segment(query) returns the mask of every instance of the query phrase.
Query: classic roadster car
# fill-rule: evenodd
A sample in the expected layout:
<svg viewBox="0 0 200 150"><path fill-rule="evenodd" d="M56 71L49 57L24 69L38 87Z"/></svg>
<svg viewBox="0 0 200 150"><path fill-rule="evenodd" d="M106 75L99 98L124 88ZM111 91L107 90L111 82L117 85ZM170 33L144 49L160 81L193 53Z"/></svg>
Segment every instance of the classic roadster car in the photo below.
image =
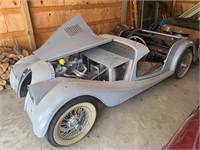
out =
<svg viewBox="0 0 200 150"><path fill-rule="evenodd" d="M79 14L77 15L61 26L40 48L33 52L33 54L18 61L12 68L10 76L10 82L12 87L16 92L18 98L25 97L24 109L28 114L32 122L33 130L37 137L41 137L45 136L50 143L55 146L66 146L78 142L90 131L94 124L97 116L97 102L101 102L110 107L115 106L125 101L170 76L174 74L176 78L182 78L187 72L193 60L197 58L196 50L194 44L186 38L176 36L172 36L144 30L136 31L152 38L151 44L135 34L134 38L140 40L141 42L134 41L121 37L110 35L95 35L90 29ZM156 39L161 39L167 42L169 46L159 44Z"/></svg>

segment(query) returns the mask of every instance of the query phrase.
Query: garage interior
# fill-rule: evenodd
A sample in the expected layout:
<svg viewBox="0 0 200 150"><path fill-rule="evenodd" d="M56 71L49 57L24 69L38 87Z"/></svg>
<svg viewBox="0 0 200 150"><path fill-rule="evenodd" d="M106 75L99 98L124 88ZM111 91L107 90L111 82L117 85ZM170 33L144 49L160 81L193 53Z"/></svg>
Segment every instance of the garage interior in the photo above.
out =
<svg viewBox="0 0 200 150"><path fill-rule="evenodd" d="M71 0L10 0L0 2L0 136L0 149L72 149L131 149L141 150L152 149L160 149L167 143L191 112L199 103L199 67L198 62L192 63L191 67L184 78L177 80L172 76L159 83L145 91L133 97L127 101L117 106L111 107L107 107L101 103L98 103L99 111L98 117L94 126L87 136L77 143L66 147L57 148L49 144L45 139L45 137L41 138L36 137L32 129L32 123L24 109L24 98L17 99L15 91L10 88L9 81L9 76L11 65L13 65L20 59L29 55L43 44L56 30L60 26L75 15L80 14L94 33L98 35L106 33L117 35L122 31L126 29L136 29L138 28L176 35L182 33L187 34L188 38L195 43L196 48L199 49L199 0L190 1L176 0L149 1L135 0L130 1L120 0L81 0L77 1ZM7 62L9 66L5 65Z"/></svg>

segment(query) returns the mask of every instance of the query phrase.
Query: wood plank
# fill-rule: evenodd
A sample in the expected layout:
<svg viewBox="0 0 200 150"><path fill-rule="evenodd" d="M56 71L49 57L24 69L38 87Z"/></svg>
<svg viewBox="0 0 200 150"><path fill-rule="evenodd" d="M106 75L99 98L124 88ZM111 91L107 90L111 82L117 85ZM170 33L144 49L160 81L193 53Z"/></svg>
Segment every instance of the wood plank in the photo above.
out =
<svg viewBox="0 0 200 150"><path fill-rule="evenodd" d="M129 2L129 6L130 12L129 10L130 17L130 21L132 28L134 25L134 20L133 16L134 18L133 14L132 9L133 11L133 1L131 0Z"/></svg>
<svg viewBox="0 0 200 150"><path fill-rule="evenodd" d="M29 44L31 50L35 50L36 48L36 44L34 34L31 20L30 15L29 9L28 6L27 0L22 0L21 2L22 14L25 22L26 32L28 36L28 40Z"/></svg>
<svg viewBox="0 0 200 150"><path fill-rule="evenodd" d="M0 33L4 33L7 32L7 28L4 16L2 15L0 15Z"/></svg>
<svg viewBox="0 0 200 150"><path fill-rule="evenodd" d="M65 15L65 11L53 11L49 12L44 12L32 13L32 15L31 16L34 29L37 28L42 28L55 26L59 26L65 22L67 20Z"/></svg>
<svg viewBox="0 0 200 150"><path fill-rule="evenodd" d="M54 32L45 32L47 33L35 34L37 46L39 47L42 46L43 42L44 44L45 42L53 33Z"/></svg>
<svg viewBox="0 0 200 150"><path fill-rule="evenodd" d="M7 27L7 31L10 32L23 30L25 29L23 16L20 14L7 14L9 15L4 15Z"/></svg>
<svg viewBox="0 0 200 150"><path fill-rule="evenodd" d="M13 14L20 14L21 12L20 8L10 8L8 9L0 9L0 15Z"/></svg>
<svg viewBox="0 0 200 150"><path fill-rule="evenodd" d="M20 31L10 32L4 33L0 33L0 39L12 38L13 37L25 36L26 35L26 31L24 30Z"/></svg>
<svg viewBox="0 0 200 150"><path fill-rule="evenodd" d="M112 19L100 20L88 22L86 23L90 26L102 24L108 23L119 22L120 20L120 18L116 18ZM57 28L58 30L59 26L53 26L55 27L41 28L35 29L35 34L37 34L49 32L54 32Z"/></svg>
<svg viewBox="0 0 200 150"><path fill-rule="evenodd" d="M19 8L20 6L21 0L0 0L0 4L1 6L0 7L3 8Z"/></svg>
<svg viewBox="0 0 200 150"><path fill-rule="evenodd" d="M89 22L86 23L90 26L93 25L94 25L107 23L118 22L120 22L120 18L114 18L112 19L100 20Z"/></svg>
<svg viewBox="0 0 200 150"><path fill-rule="evenodd" d="M122 10L121 8L121 23L126 23L127 16L128 2L129 1L126 0L122 1L121 6Z"/></svg>
<svg viewBox="0 0 200 150"><path fill-rule="evenodd" d="M32 13L37 12L42 12L57 11L72 10L87 9L98 8L113 7L119 7L121 6L121 2L116 2L118 3L108 3L96 4L80 5L70 5L54 6L50 6L38 7L34 7L30 8L30 12Z"/></svg>
<svg viewBox="0 0 200 150"><path fill-rule="evenodd" d="M135 24L134 24L136 29L137 27L138 29L138 13L137 4L137 0L134 0L133 3L134 7L133 5L134 9L134 14Z"/></svg>
<svg viewBox="0 0 200 150"><path fill-rule="evenodd" d="M197 4L198 2L199 1L195 1L191 0L190 1L184 0L186 1L182 0L178 1L180 0L176 1L176 3L187 4Z"/></svg>
<svg viewBox="0 0 200 150"><path fill-rule="evenodd" d="M54 27L40 28L38 28L33 31L35 31L35 35L36 34L44 33L51 32L57 31L55 30L59 28L59 26L54 26Z"/></svg>
<svg viewBox="0 0 200 150"><path fill-rule="evenodd" d="M0 45L11 45L11 39L9 38L3 38L5 39L0 38Z"/></svg>
<svg viewBox="0 0 200 150"><path fill-rule="evenodd" d="M120 22L112 22L110 23L98 24L90 26L90 27L94 32L94 33L98 35L101 34L107 33L113 29L116 25L117 24Z"/></svg>
<svg viewBox="0 0 200 150"><path fill-rule="evenodd" d="M65 5L65 1L70 1L68 0L29 0L28 3L30 7L34 7L47 6L52 6L61 5Z"/></svg>
<svg viewBox="0 0 200 150"><path fill-rule="evenodd" d="M15 37L15 38L19 46L27 50L31 49L30 48L27 36L27 34L23 36Z"/></svg>
<svg viewBox="0 0 200 150"><path fill-rule="evenodd" d="M48 6L63 5L84 5L91 4L106 3L113 3L120 2L123 0L29 0L28 3L29 1L29 6L34 7Z"/></svg>

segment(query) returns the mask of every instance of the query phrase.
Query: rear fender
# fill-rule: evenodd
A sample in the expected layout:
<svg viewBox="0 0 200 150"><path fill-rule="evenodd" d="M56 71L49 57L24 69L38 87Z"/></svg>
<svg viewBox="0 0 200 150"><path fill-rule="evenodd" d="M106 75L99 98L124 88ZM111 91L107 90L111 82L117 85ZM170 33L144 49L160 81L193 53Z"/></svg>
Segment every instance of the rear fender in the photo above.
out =
<svg viewBox="0 0 200 150"><path fill-rule="evenodd" d="M174 71L175 71L177 64L182 55L185 51L186 50L189 48L192 50L194 58L193 56L193 60L196 60L198 58L197 53L196 47L195 46L193 42L192 41L188 41L187 37L186 39L183 39L175 43L172 47L172 49L168 57L170 57L167 60L167 65L169 68L169 70ZM176 50L173 50L174 49Z"/></svg>

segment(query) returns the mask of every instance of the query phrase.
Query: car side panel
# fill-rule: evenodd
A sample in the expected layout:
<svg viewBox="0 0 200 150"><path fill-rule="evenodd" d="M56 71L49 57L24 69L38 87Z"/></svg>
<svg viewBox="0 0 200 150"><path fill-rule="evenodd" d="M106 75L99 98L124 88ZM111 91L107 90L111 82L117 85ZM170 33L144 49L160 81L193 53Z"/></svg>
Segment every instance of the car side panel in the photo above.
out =
<svg viewBox="0 0 200 150"><path fill-rule="evenodd" d="M172 75L172 72L167 72L163 74L154 78L144 80L140 81L119 81L113 82L91 81L77 80L63 79L59 79L55 85L50 90L46 95L43 95L43 97L37 105L33 103L30 95L28 91L28 93L25 102L25 110L28 114L32 122L33 126L33 130L37 137L42 137L45 135L51 120L57 111L65 104L76 97L88 95L96 98L102 102L109 107L117 105L125 101L152 86L164 79ZM33 91L32 92L33 96L38 94ZM40 83L39 82L37 86L40 87ZM48 82L46 82L46 86L48 86ZM30 86L29 88L31 88L31 84Z"/></svg>

